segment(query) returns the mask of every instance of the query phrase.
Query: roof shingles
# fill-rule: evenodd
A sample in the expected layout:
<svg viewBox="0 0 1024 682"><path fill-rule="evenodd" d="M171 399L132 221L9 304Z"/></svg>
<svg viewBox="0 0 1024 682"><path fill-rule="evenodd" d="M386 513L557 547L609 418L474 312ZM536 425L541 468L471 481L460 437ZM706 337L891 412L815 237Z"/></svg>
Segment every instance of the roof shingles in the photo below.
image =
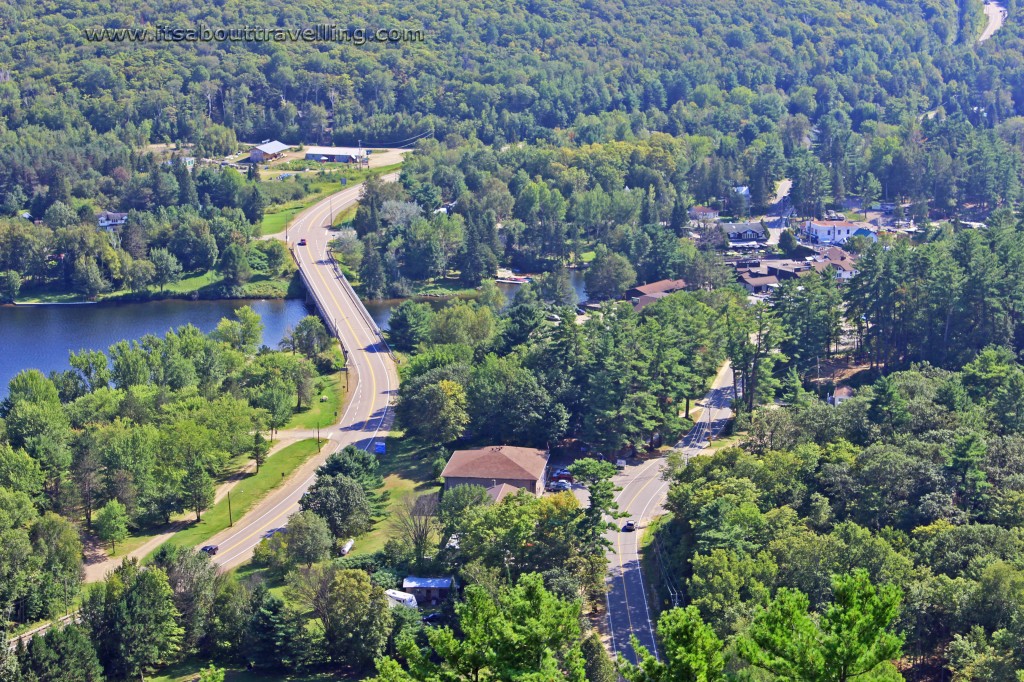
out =
<svg viewBox="0 0 1024 682"><path fill-rule="evenodd" d="M547 464L548 456L545 451L532 448L499 445L480 448L472 450L458 450L453 453L441 476L445 478L487 478L517 480L536 480L541 477Z"/></svg>

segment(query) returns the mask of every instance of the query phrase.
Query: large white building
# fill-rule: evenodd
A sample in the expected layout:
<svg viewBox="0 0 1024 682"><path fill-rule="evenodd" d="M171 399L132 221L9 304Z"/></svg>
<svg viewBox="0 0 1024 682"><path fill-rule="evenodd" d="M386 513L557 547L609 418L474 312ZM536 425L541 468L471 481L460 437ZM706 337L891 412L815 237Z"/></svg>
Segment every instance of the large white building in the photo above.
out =
<svg viewBox="0 0 1024 682"><path fill-rule="evenodd" d="M807 220L802 227L803 236L812 244L843 244L851 237L866 232L873 236L873 232L866 224L856 223L846 220Z"/></svg>
<svg viewBox="0 0 1024 682"><path fill-rule="evenodd" d="M305 152L305 159L310 160L324 162L337 162L346 163L361 162L365 161L367 156L366 151L362 148L309 146Z"/></svg>

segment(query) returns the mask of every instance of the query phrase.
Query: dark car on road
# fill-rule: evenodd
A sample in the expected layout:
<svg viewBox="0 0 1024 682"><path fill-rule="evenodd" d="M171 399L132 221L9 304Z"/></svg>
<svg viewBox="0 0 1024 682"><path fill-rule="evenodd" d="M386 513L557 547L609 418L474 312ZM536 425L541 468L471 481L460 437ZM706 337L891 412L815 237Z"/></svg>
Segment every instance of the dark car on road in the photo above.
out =
<svg viewBox="0 0 1024 682"><path fill-rule="evenodd" d="M201 551L211 556L216 555L220 548L216 545L208 545L202 547Z"/></svg>
<svg viewBox="0 0 1024 682"><path fill-rule="evenodd" d="M287 529L284 527L280 527L274 528L268 530L263 534L263 538L270 538L279 533L286 532Z"/></svg>
<svg viewBox="0 0 1024 682"><path fill-rule="evenodd" d="M303 238L298 241L298 246L306 246L307 244L307 242L305 238Z"/></svg>
<svg viewBox="0 0 1024 682"><path fill-rule="evenodd" d="M636 530L636 522L633 519L627 520L622 529L625 532L632 532Z"/></svg>

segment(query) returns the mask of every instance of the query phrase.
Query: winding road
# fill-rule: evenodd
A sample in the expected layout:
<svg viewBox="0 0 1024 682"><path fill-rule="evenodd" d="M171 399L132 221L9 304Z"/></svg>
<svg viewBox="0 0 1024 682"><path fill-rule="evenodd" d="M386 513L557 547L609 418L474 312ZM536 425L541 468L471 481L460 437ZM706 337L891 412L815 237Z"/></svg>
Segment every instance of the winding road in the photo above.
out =
<svg viewBox="0 0 1024 682"><path fill-rule="evenodd" d="M978 40L979 43L987 40L993 36L1004 24L1008 13L1006 7L1000 2L986 1L983 10L986 17L986 25L981 35Z"/></svg>
<svg viewBox="0 0 1024 682"><path fill-rule="evenodd" d="M353 290L328 254L328 243L332 236L325 228L333 216L359 201L363 186L356 185L324 199L296 216L286 232L286 237L306 284L329 330L337 336L346 352L349 378L349 398L338 423L322 432L329 441L328 446L298 469L230 528L203 543L216 545L220 548L214 560L222 571L237 567L249 559L256 545L272 530L286 525L288 517L299 509L299 500L315 479L315 471L331 453L352 443L372 451L374 441L382 439L389 433L393 412L390 408L398 388L397 370L389 350L380 333ZM394 181L394 174L382 178Z"/></svg>
<svg viewBox="0 0 1024 682"><path fill-rule="evenodd" d="M650 651L659 656L655 634L655 622L650 612L647 590L641 568L640 539L648 521L661 514L670 484L663 476L667 461L661 456L624 469L614 480L621 489L616 499L621 511L638 524L636 532L610 531L606 536L612 544L609 556L607 603L611 649L635 664L636 657L630 642L633 635ZM726 364L720 370L703 402L703 412L695 425L675 447L686 459L699 454L721 431L732 416L731 405L733 392L731 366ZM678 598L678 588L670 581L668 587L674 599Z"/></svg>

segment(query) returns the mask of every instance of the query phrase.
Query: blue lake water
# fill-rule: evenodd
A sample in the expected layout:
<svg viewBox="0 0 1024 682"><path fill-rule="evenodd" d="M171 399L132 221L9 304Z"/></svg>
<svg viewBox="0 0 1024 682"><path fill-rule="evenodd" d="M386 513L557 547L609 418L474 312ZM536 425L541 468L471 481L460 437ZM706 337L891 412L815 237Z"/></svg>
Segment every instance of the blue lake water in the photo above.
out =
<svg viewBox="0 0 1024 682"><path fill-rule="evenodd" d="M170 300L141 303L107 303L78 305L0 306L0 399L6 396L8 383L19 371L32 368L48 373L69 368L69 351L104 350L118 341L137 339L147 334L163 335L169 330L191 323L204 332L210 332L223 317L231 317L234 310L248 304L264 319L264 344L275 348L287 329L294 326L304 316L313 312L301 299L241 301L237 300L203 301ZM365 302L368 312L381 328L386 330L392 311L401 300ZM586 300L582 273L572 270L569 277L579 299ZM519 285L514 284L498 284L511 299ZM428 299L438 306L445 304L442 299Z"/></svg>
<svg viewBox="0 0 1024 682"><path fill-rule="evenodd" d="M174 300L140 303L127 303L37 306L0 306L0 398L6 396L8 383L21 370L35 368L45 372L68 369L69 351L87 350L105 350L116 341L137 339L149 333L162 335L171 329L191 323L206 333L215 328L220 319L231 316L235 309L248 305L261 315L264 325L263 343L275 348L287 329L311 312L301 300L290 300L218 301L194 301Z"/></svg>

